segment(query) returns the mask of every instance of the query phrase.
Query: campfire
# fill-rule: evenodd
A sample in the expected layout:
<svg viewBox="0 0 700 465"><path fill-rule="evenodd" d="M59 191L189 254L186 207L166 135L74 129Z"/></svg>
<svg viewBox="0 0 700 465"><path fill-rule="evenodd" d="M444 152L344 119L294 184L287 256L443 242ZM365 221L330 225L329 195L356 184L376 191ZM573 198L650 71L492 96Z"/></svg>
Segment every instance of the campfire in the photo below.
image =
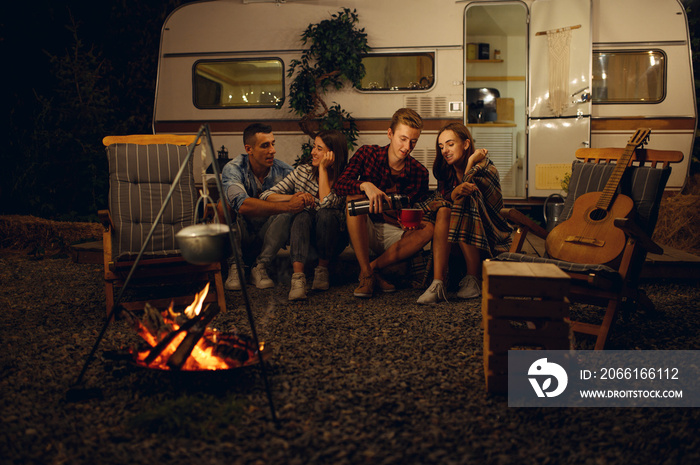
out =
<svg viewBox="0 0 700 465"><path fill-rule="evenodd" d="M137 332L149 347L145 350L130 349L137 365L153 369L190 371L223 370L256 364L259 360L252 339L235 331L231 332L221 332L208 326L220 310L215 306L202 307L209 288L209 283L195 297L194 301L181 313L175 312L173 302L168 309L161 312L147 303L142 319L134 318L134 324ZM265 359L264 343L260 342L260 351Z"/></svg>

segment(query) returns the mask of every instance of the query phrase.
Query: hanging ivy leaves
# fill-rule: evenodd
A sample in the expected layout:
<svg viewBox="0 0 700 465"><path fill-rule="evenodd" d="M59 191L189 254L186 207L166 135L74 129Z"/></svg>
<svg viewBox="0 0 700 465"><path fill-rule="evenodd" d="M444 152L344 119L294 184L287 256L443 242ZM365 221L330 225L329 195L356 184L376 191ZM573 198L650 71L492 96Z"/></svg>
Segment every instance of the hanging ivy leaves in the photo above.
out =
<svg viewBox="0 0 700 465"><path fill-rule="evenodd" d="M345 8L328 19L308 26L301 36L301 41L306 48L299 60L291 60L286 77L292 78L287 101L290 107L290 111L300 116L300 127L304 133L313 138L316 132L323 129L337 129L343 131L348 139L350 149L354 148L358 135L357 127L352 117L336 103L330 107L322 97L329 89L339 90L348 82L358 88L366 72L361 58L370 51L364 29L358 29L356 25L360 19L356 11ZM295 165L308 161L310 154L310 144L304 144L304 153L296 160Z"/></svg>

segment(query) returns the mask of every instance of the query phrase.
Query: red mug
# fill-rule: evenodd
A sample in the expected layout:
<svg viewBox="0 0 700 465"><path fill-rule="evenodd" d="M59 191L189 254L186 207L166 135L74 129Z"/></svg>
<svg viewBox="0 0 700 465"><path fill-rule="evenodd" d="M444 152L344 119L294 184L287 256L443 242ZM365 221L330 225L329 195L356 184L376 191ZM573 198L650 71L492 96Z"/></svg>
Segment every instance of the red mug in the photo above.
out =
<svg viewBox="0 0 700 465"><path fill-rule="evenodd" d="M402 225L407 228L415 228L419 226L423 217L423 209L401 209L399 215L399 219Z"/></svg>

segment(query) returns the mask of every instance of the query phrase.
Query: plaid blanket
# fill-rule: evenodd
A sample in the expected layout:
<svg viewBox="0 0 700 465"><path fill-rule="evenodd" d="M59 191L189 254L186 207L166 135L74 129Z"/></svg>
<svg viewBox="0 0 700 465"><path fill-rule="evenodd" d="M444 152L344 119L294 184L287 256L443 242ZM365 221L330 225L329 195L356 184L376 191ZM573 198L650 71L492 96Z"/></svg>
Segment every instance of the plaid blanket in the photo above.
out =
<svg viewBox="0 0 700 465"><path fill-rule="evenodd" d="M487 253L490 258L510 249L512 229L500 214L503 203L499 174L494 164L487 158L470 169L464 176L461 182L470 182L476 184L478 190L471 195L463 198L454 204L443 198L438 190L431 199L416 205L424 210L426 220L434 223L437 210L443 207L451 207L451 213L448 240L454 243L463 242L473 245ZM451 191L456 185L448 189Z"/></svg>

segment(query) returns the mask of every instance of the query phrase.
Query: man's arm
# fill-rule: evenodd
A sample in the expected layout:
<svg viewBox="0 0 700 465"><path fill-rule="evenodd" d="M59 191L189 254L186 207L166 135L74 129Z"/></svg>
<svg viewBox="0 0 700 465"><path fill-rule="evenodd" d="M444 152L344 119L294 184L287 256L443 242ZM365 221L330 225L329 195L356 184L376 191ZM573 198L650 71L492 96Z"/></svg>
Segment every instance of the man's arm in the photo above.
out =
<svg viewBox="0 0 700 465"><path fill-rule="evenodd" d="M365 162L366 154L369 152L365 150L366 146L362 146L349 161L344 170L332 187L338 196L346 196L361 193L360 185L364 182L359 180Z"/></svg>
<svg viewBox="0 0 700 465"><path fill-rule="evenodd" d="M252 217L269 216L282 213L297 213L303 210L309 202L307 198L310 195L303 193L296 193L291 196L289 200L279 202L262 200L257 198L251 197L246 198L240 206L238 212L242 215ZM313 203L313 198L310 199Z"/></svg>

